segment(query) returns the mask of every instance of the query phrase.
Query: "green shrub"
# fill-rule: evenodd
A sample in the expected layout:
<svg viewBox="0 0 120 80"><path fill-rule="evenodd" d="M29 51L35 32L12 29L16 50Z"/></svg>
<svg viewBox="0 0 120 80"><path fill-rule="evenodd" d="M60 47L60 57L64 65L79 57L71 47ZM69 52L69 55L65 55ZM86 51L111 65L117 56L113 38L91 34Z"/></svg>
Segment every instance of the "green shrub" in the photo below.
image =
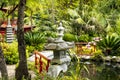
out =
<svg viewBox="0 0 120 80"><path fill-rule="evenodd" d="M57 37L56 32L46 31L44 32L46 37L51 37L56 38Z"/></svg>
<svg viewBox="0 0 120 80"><path fill-rule="evenodd" d="M10 44L6 43L2 43L2 45L1 43L3 51L6 63L9 64L16 64L18 61L18 51L17 42L14 42Z"/></svg>
<svg viewBox="0 0 120 80"><path fill-rule="evenodd" d="M19 60L18 55L18 43L16 42L12 42L14 43L1 43L2 49L4 54L5 60L7 64L16 64L18 61ZM26 56L28 57L29 56L28 51L27 49L26 51Z"/></svg>
<svg viewBox="0 0 120 80"><path fill-rule="evenodd" d="M63 38L65 41L69 41L82 42L88 42L89 40L90 39L88 34L84 34L79 36L68 33L66 33Z"/></svg>
<svg viewBox="0 0 120 80"><path fill-rule="evenodd" d="M103 57L103 54L101 50L98 50L94 52L93 55L95 56L102 55Z"/></svg>
<svg viewBox="0 0 120 80"><path fill-rule="evenodd" d="M95 55L91 58L94 60L100 62L98 61L103 61L104 60L103 57L104 56L101 50L98 50L94 52L93 55Z"/></svg>
<svg viewBox="0 0 120 80"><path fill-rule="evenodd" d="M27 46L26 48L28 51L28 53L32 53L35 49L35 47L33 46Z"/></svg>
<svg viewBox="0 0 120 80"><path fill-rule="evenodd" d="M63 40L64 39L66 41L77 41L77 36L74 35L69 33L68 33L64 34Z"/></svg>
<svg viewBox="0 0 120 80"><path fill-rule="evenodd" d="M89 35L87 34L83 34L85 35L80 35L78 39L79 42L88 42L89 40Z"/></svg>
<svg viewBox="0 0 120 80"><path fill-rule="evenodd" d="M28 70L33 70L34 71L38 68L35 68L35 62L28 61L27 63L28 67Z"/></svg>

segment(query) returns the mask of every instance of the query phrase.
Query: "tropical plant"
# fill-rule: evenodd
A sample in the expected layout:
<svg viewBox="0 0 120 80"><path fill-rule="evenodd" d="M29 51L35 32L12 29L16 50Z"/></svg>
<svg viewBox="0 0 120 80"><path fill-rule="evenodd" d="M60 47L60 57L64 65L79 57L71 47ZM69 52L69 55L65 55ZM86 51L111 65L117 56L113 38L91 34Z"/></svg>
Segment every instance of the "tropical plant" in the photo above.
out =
<svg viewBox="0 0 120 80"><path fill-rule="evenodd" d="M120 38L119 37L111 36L107 35L104 39L103 37L103 40L102 40L97 43L99 48L102 49L103 53L106 55L119 55L120 49Z"/></svg>
<svg viewBox="0 0 120 80"><path fill-rule="evenodd" d="M46 38L45 37L46 33L32 32L27 32L26 34L25 32L24 38L25 36L25 41L27 45L27 47L26 47L29 53L31 53L35 50L37 50L41 51L43 49L44 45L45 41L46 43Z"/></svg>
<svg viewBox="0 0 120 80"><path fill-rule="evenodd" d="M26 34L24 35L26 44L30 46L31 45L32 46L37 45L41 43L45 43L46 41L45 37L45 33L33 32L26 32L28 33L24 33Z"/></svg>

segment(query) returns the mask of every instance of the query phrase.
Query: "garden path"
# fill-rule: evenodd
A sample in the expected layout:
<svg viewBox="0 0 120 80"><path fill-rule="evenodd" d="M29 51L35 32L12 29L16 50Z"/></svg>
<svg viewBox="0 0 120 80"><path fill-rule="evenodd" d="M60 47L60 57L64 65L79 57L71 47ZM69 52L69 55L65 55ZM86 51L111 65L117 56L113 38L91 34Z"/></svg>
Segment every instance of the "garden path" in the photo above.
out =
<svg viewBox="0 0 120 80"><path fill-rule="evenodd" d="M15 71L16 65L7 65L8 74L9 78L14 78L15 76ZM36 76L35 75L33 71L29 71L29 73L30 73L32 78ZM0 73L0 79L1 77L1 71Z"/></svg>
<svg viewBox="0 0 120 80"><path fill-rule="evenodd" d="M10 77L14 77L15 75L15 69L16 65L7 65L8 75ZM0 74L0 79L1 77L1 72Z"/></svg>

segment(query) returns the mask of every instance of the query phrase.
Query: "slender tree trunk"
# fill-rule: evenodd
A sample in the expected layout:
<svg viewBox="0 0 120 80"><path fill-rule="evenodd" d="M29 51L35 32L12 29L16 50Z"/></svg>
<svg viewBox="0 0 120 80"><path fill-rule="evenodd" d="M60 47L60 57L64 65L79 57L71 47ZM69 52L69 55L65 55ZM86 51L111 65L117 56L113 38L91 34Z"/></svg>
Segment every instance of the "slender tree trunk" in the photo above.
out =
<svg viewBox="0 0 120 80"><path fill-rule="evenodd" d="M18 8L18 16L17 27L18 25L17 33L18 45L19 59L19 64L17 68L16 69L16 73L15 74L16 80L22 80L24 78L28 80L30 80L30 77L28 71L27 65L26 54L26 50L24 38L24 30L23 29L24 23L23 19L24 21L24 12L25 8L26 0L20 0Z"/></svg>
<svg viewBox="0 0 120 80"><path fill-rule="evenodd" d="M0 68L2 79L3 80L8 80L8 76L7 69L4 57L3 52L1 46L0 47Z"/></svg>

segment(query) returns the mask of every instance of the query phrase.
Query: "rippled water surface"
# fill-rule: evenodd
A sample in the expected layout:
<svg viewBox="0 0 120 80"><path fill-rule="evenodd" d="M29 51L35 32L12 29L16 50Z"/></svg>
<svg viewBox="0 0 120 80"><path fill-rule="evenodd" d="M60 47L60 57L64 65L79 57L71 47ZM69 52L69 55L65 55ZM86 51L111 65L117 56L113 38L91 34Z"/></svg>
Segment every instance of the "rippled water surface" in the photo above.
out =
<svg viewBox="0 0 120 80"><path fill-rule="evenodd" d="M91 80L120 80L120 64L118 63L116 63L112 64L108 62L109 63L95 63L91 62L93 63L87 62L82 63L80 64L84 64L87 68L89 72L89 73L85 71L85 69L82 70L81 75L82 77L86 77Z"/></svg>

